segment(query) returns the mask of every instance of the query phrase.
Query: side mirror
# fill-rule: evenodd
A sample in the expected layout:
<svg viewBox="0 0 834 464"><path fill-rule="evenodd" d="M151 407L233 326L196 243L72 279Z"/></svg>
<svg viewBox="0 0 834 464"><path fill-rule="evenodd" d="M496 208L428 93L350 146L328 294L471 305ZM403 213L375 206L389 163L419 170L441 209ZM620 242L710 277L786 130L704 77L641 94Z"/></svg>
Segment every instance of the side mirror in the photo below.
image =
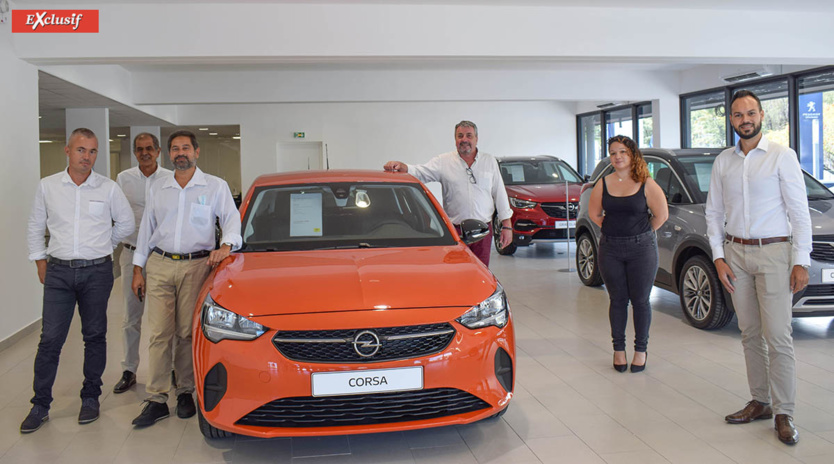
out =
<svg viewBox="0 0 834 464"><path fill-rule="evenodd" d="M584 174L583 181L584 183L588 183L590 180L590 175L586 174L585 176Z"/></svg>
<svg viewBox="0 0 834 464"><path fill-rule="evenodd" d="M486 237L489 233L489 226L485 223L481 221L473 219L466 219L461 222L462 240L468 245L476 242Z"/></svg>

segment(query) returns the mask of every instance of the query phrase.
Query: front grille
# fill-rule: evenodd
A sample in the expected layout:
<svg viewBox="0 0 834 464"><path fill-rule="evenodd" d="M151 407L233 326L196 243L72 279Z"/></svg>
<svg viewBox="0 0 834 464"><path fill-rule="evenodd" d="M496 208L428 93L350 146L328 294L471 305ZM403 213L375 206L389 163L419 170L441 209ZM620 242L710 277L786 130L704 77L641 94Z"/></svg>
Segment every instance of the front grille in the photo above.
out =
<svg viewBox="0 0 834 464"><path fill-rule="evenodd" d="M446 348L456 333L454 328L448 323L368 329L333 330L323 331L280 331L273 337L273 344L287 359L309 362L374 362L421 357L439 352ZM358 353L354 343L356 336L364 332L373 332L378 338L380 346L379 350L371 356L363 356Z"/></svg>
<svg viewBox="0 0 834 464"><path fill-rule="evenodd" d="M403 422L437 418L476 411L491 407L488 403L475 396L461 390L448 388L414 391L326 397L299 397L279 399L266 404L251 412L236 422L240 425L268 427L319 427L346 426Z"/></svg>
<svg viewBox="0 0 834 464"><path fill-rule="evenodd" d="M562 219L566 219L566 207L565 203L542 203L541 206L544 211L548 216ZM577 215L578 207L578 203L571 203L568 205L569 211L570 219L576 219Z"/></svg>
<svg viewBox="0 0 834 464"><path fill-rule="evenodd" d="M814 236L813 248L810 256L813 260L828 262L834 262L834 240L834 236Z"/></svg>
<svg viewBox="0 0 834 464"><path fill-rule="evenodd" d="M815 297L830 296L834 296L834 284L823 284L819 285L810 285L806 288L804 294L803 292L802 297Z"/></svg>

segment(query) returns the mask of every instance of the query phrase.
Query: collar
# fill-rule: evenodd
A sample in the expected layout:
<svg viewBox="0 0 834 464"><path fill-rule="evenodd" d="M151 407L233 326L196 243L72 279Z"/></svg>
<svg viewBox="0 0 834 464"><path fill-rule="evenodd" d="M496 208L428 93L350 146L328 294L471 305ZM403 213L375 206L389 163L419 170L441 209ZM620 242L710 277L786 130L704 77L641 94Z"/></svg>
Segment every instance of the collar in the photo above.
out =
<svg viewBox="0 0 834 464"><path fill-rule="evenodd" d="M769 147L769 143L766 136L762 135L759 142L756 147L751 150L750 153L757 150L761 150L766 153ZM741 148L741 138L735 146L734 154L735 153L740 156L745 157L744 153Z"/></svg>
<svg viewBox="0 0 834 464"><path fill-rule="evenodd" d="M161 165L157 164L157 169L149 176L145 176L139 166L135 166L136 171L139 177L145 179L152 179L158 177L159 174L163 172L163 169Z"/></svg>
<svg viewBox="0 0 834 464"><path fill-rule="evenodd" d="M202 185L204 186L207 185L207 180L206 176L200 168L196 166L194 174L185 187L186 189L193 186ZM175 177L175 171L172 171L165 181L159 181L164 183L161 188L175 188L179 189L181 188ZM159 169L156 171L159 172Z"/></svg>
<svg viewBox="0 0 834 464"><path fill-rule="evenodd" d="M93 188L98 187L102 181L102 177L93 170L87 178L82 184L76 187L80 187L87 186ZM76 186L75 182L73 181L68 172L68 167L63 172L61 179L62 183L67 183Z"/></svg>

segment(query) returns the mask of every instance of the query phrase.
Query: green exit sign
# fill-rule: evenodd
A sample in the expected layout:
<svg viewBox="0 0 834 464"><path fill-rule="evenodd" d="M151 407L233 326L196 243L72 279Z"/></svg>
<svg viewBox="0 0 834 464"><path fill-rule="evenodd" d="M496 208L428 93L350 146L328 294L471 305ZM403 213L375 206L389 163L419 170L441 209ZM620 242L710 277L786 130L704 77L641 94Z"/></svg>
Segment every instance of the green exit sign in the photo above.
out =
<svg viewBox="0 0 834 464"><path fill-rule="evenodd" d="M294 138L301 139L305 138L305 132L294 132L293 134Z"/></svg>

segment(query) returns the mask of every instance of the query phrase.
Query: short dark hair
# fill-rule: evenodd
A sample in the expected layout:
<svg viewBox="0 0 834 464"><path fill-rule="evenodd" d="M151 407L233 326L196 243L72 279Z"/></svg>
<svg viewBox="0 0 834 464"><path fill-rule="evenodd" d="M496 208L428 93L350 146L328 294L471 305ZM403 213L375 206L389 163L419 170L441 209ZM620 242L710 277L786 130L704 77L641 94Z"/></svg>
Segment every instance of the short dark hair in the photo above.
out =
<svg viewBox="0 0 834 464"><path fill-rule="evenodd" d="M71 140L74 136L79 135L88 138L97 139L97 137L93 131L87 128L78 128L73 131L68 139L67 145L69 145L69 140Z"/></svg>
<svg viewBox="0 0 834 464"><path fill-rule="evenodd" d="M154 134L147 132L142 132L135 137L133 141L133 145L134 151L136 148L136 143L138 139L146 137L151 137L154 149L158 150L160 149L159 140Z"/></svg>
<svg viewBox="0 0 834 464"><path fill-rule="evenodd" d="M735 101L741 98L750 97L754 99L757 102L759 110L762 111L762 107L761 102L759 98L756 94L751 91L747 90L740 90L735 92L731 100L730 105L730 109L732 112L732 107Z"/></svg>
<svg viewBox="0 0 834 464"><path fill-rule="evenodd" d="M473 129L476 137L477 135L478 137L478 130L476 124L470 121L464 120L460 122L455 126L455 135L457 132L458 128L463 127L468 127Z"/></svg>
<svg viewBox="0 0 834 464"><path fill-rule="evenodd" d="M199 148L199 145L197 141L196 136L193 132L186 130L177 130L171 134L168 138L167 145L168 150L170 151L173 139L184 136L190 138L192 146L195 149Z"/></svg>

